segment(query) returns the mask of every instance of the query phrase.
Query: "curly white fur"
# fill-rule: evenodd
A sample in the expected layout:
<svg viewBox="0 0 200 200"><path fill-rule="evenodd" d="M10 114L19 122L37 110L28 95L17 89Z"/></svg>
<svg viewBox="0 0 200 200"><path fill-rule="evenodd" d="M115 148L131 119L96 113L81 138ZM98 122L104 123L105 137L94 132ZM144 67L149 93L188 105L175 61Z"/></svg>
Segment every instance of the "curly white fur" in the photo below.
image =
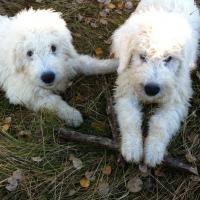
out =
<svg viewBox="0 0 200 200"><path fill-rule="evenodd" d="M8 98L11 103L24 105L28 108L32 109L36 111L43 109L49 110L55 113L69 125L74 126L79 126L83 120L79 111L70 106L57 95L56 92L65 90L70 79L79 74L91 75L92 74L101 74L114 72L116 70L118 61L114 60L100 60L84 55L79 55L73 47L71 34L60 14L51 10L35 10L31 9L27 11L23 11L11 18L4 16L0 16L0 47L1 51L0 56L0 83ZM41 76L49 71L55 75L55 80L50 83L47 83L42 80Z"/></svg>
<svg viewBox="0 0 200 200"><path fill-rule="evenodd" d="M200 19L198 8L193 0L142 0L139 4L136 10L124 24L114 32L112 50L116 57L119 58L119 63L117 85L115 96L116 103L115 107L122 137L121 148L122 154L127 161L132 161L139 162L143 156L146 164L150 166L154 166L161 163L165 154L166 148L172 137L178 130L183 120L187 116L190 99L192 95L190 72L195 66L197 57ZM159 107L153 116L150 118L148 135L143 144L143 140L141 126L142 122L141 103L158 103ZM148 92L145 88L150 85L155 87ZM155 85L160 91L156 93ZM156 94L151 95L153 89Z"/></svg>

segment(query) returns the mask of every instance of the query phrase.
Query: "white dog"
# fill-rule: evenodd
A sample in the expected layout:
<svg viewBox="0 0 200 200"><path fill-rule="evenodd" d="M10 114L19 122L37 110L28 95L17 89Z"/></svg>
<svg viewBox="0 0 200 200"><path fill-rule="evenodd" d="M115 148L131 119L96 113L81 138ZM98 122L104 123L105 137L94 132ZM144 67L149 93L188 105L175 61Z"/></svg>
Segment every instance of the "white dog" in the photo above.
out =
<svg viewBox="0 0 200 200"><path fill-rule="evenodd" d="M54 93L65 90L70 79L79 74L91 75L92 74L101 74L113 72L117 69L118 62L115 60L100 60L84 55L79 55L74 48L72 44L72 38L70 32L66 26L65 21L61 18L60 14L51 10L31 10L21 12L12 18L1 16L0 19L0 47L1 51L0 56L0 82L7 97L11 103L24 105L29 108L35 111L42 109L46 109L55 113L69 125L74 126L79 126L83 120L79 111L70 106L57 95Z"/></svg>
<svg viewBox="0 0 200 200"><path fill-rule="evenodd" d="M122 137L121 150L122 154L127 161L132 161L139 162L143 156L146 164L150 166L154 166L161 163L165 154L166 148L172 137L179 129L181 122L187 116L190 99L192 95L190 72L195 66L197 55L200 19L199 15L199 11L193 0L142 0L139 4L136 10L124 24L114 32L112 50L115 56L119 58L119 63L117 85L115 96L116 103L115 107ZM142 122L141 103L155 103L159 104L156 111L150 119L148 135L143 144L143 140L141 126Z"/></svg>

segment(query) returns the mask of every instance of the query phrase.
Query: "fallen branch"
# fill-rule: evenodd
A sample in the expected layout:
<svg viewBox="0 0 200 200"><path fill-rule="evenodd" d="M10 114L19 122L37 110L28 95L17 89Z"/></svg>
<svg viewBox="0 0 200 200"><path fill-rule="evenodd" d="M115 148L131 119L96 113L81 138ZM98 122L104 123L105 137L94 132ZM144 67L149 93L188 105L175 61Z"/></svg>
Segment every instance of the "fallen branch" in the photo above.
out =
<svg viewBox="0 0 200 200"><path fill-rule="evenodd" d="M73 142L85 143L95 145L106 148L112 150L120 152L119 145L120 144L118 144L112 140L106 137L102 137L93 135L83 134L79 132L73 131L69 131L62 128L60 128L55 130L55 131L57 134L57 135L61 140ZM197 168L183 162L168 155L164 158L163 164L169 167L170 167L183 171L194 174L194 175L198 175L198 171Z"/></svg>

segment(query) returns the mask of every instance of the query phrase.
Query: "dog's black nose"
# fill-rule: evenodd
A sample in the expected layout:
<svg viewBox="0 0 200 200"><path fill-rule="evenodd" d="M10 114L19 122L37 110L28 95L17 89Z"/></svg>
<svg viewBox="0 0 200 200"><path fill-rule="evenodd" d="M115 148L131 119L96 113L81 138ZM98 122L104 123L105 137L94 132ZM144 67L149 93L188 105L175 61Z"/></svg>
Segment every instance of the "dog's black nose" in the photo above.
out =
<svg viewBox="0 0 200 200"><path fill-rule="evenodd" d="M54 73L50 71L48 72L46 72L42 74L41 78L44 83L48 84L53 83L53 82L55 79L55 73Z"/></svg>
<svg viewBox="0 0 200 200"><path fill-rule="evenodd" d="M153 96L157 95L160 91L160 89L159 85L158 85L154 83L149 83L144 86L145 93L149 96Z"/></svg>

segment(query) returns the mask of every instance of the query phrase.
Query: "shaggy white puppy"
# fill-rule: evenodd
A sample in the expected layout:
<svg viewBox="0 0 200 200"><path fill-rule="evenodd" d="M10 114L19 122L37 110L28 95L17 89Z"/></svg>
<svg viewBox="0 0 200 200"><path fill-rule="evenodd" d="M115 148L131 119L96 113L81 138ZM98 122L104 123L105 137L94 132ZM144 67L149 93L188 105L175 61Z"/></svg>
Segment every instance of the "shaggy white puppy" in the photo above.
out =
<svg viewBox="0 0 200 200"><path fill-rule="evenodd" d="M64 20L62 19L60 14L51 10L31 10L21 12L14 17L10 18L2 16L0 18L0 47L1 51L0 56L0 82L3 89L6 93L7 97L11 103L25 105L26 107L37 111L41 109L46 109L55 113L69 125L74 126L79 126L83 120L79 111L70 106L57 95L55 93L66 89L67 85L72 78L79 74L91 75L92 74L101 74L113 72L117 69L118 62L115 60L100 60L84 55L79 55L74 48L72 44L72 38Z"/></svg>
<svg viewBox="0 0 200 200"><path fill-rule="evenodd" d="M114 32L112 50L120 62L118 70L119 75L117 81L117 86L115 94L116 103L115 107L122 137L121 146L121 150L122 154L127 161L132 161L139 162L143 156L146 164L150 166L154 166L161 163L165 154L166 148L172 137L178 130L183 120L188 114L189 101L192 95L190 72L195 65L197 57L200 19L199 15L199 11L193 0L142 0L139 4L136 10L124 24ZM141 127L142 121L141 103L159 103L158 108L150 118L148 135L144 142L143 148L143 139Z"/></svg>

